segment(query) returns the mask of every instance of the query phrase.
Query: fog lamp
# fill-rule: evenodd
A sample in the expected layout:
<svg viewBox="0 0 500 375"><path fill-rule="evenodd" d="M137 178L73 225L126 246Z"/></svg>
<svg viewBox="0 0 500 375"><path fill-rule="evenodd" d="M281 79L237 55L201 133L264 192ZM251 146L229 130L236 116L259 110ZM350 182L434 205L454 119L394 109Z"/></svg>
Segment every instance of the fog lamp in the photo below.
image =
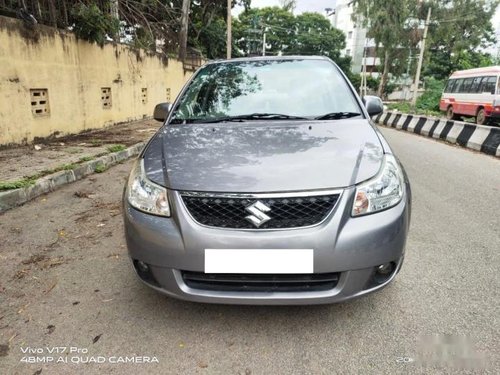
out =
<svg viewBox="0 0 500 375"><path fill-rule="evenodd" d="M382 275L387 275L389 274L393 271L394 267L394 263L392 262L388 263L386 263L378 266L376 270L377 274Z"/></svg>

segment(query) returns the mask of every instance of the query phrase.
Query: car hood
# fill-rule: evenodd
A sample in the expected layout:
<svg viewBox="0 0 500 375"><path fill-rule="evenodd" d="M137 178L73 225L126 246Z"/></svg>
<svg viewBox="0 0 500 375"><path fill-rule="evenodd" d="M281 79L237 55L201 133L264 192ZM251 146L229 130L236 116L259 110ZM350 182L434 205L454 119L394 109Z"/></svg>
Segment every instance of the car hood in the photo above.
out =
<svg viewBox="0 0 500 375"><path fill-rule="evenodd" d="M380 168L383 156L383 148L375 130L366 119L347 119L332 121L315 121L259 122L169 125L162 128L148 146L144 154L146 174L153 181L174 190L224 192L243 192L248 193L315 190L350 186L375 176Z"/></svg>

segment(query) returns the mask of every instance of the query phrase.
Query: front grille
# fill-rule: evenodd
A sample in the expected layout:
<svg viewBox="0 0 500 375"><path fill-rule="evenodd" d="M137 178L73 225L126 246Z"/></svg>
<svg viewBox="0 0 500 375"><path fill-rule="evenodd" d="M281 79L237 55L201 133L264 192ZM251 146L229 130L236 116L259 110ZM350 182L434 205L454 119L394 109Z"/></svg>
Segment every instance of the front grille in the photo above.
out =
<svg viewBox="0 0 500 375"><path fill-rule="evenodd" d="M331 290L335 288L339 279L339 273L307 274L209 274L197 272L185 271L181 272L185 284L191 288L196 289L214 291L255 292L307 292Z"/></svg>
<svg viewBox="0 0 500 375"><path fill-rule="evenodd" d="M257 229L277 229L305 227L317 224L324 220L334 207L339 198L340 194L299 197L248 198L232 197L202 196L181 194L184 203L192 217L199 223L207 226L223 228L244 229L256 229L258 226L246 219L253 214L247 208L259 201L270 209L264 212L270 219L259 225Z"/></svg>

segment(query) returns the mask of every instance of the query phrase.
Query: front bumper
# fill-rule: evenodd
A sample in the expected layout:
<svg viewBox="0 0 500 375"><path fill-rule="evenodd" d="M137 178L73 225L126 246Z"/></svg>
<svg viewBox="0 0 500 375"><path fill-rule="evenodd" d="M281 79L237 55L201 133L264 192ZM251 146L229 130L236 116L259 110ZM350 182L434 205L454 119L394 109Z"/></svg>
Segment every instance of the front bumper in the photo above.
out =
<svg viewBox="0 0 500 375"><path fill-rule="evenodd" d="M392 281L402 264L411 211L411 193L407 183L403 200L395 207L375 214L352 218L351 211L355 188L345 189L336 206L325 221L314 227L286 230L259 230L251 231L210 228L199 225L190 217L178 193L171 192L172 218L155 217L135 210L125 202L124 207L125 232L130 257L135 261L141 261L148 265L153 281L140 277L150 287L175 298L199 302L238 304L315 304L339 302L364 295L382 288ZM204 249L240 248L299 249L314 248L314 273L339 273L339 281L333 289L318 291L288 292L243 292L209 290L190 288L184 281L180 271L204 272ZM381 282L373 283L375 266L394 262L394 271Z"/></svg>

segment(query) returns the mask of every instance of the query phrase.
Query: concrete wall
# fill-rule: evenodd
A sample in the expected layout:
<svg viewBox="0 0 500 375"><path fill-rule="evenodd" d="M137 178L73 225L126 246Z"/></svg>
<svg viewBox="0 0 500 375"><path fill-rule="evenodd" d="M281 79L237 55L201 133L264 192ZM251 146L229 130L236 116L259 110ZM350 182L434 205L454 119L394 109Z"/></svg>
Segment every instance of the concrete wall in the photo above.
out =
<svg viewBox="0 0 500 375"><path fill-rule="evenodd" d="M174 99L191 73L185 73L182 63L173 59L164 60L156 55L130 49L123 45L107 44L103 47L76 39L73 34L38 25L35 31L28 29L18 20L0 17L0 144L31 142L35 137L45 137L55 134L61 135L80 132L86 129L99 128L121 122L150 117L156 103ZM102 88L111 88L111 105L104 106L102 100ZM42 97L36 96L38 89L46 89L48 93L48 109Z"/></svg>

